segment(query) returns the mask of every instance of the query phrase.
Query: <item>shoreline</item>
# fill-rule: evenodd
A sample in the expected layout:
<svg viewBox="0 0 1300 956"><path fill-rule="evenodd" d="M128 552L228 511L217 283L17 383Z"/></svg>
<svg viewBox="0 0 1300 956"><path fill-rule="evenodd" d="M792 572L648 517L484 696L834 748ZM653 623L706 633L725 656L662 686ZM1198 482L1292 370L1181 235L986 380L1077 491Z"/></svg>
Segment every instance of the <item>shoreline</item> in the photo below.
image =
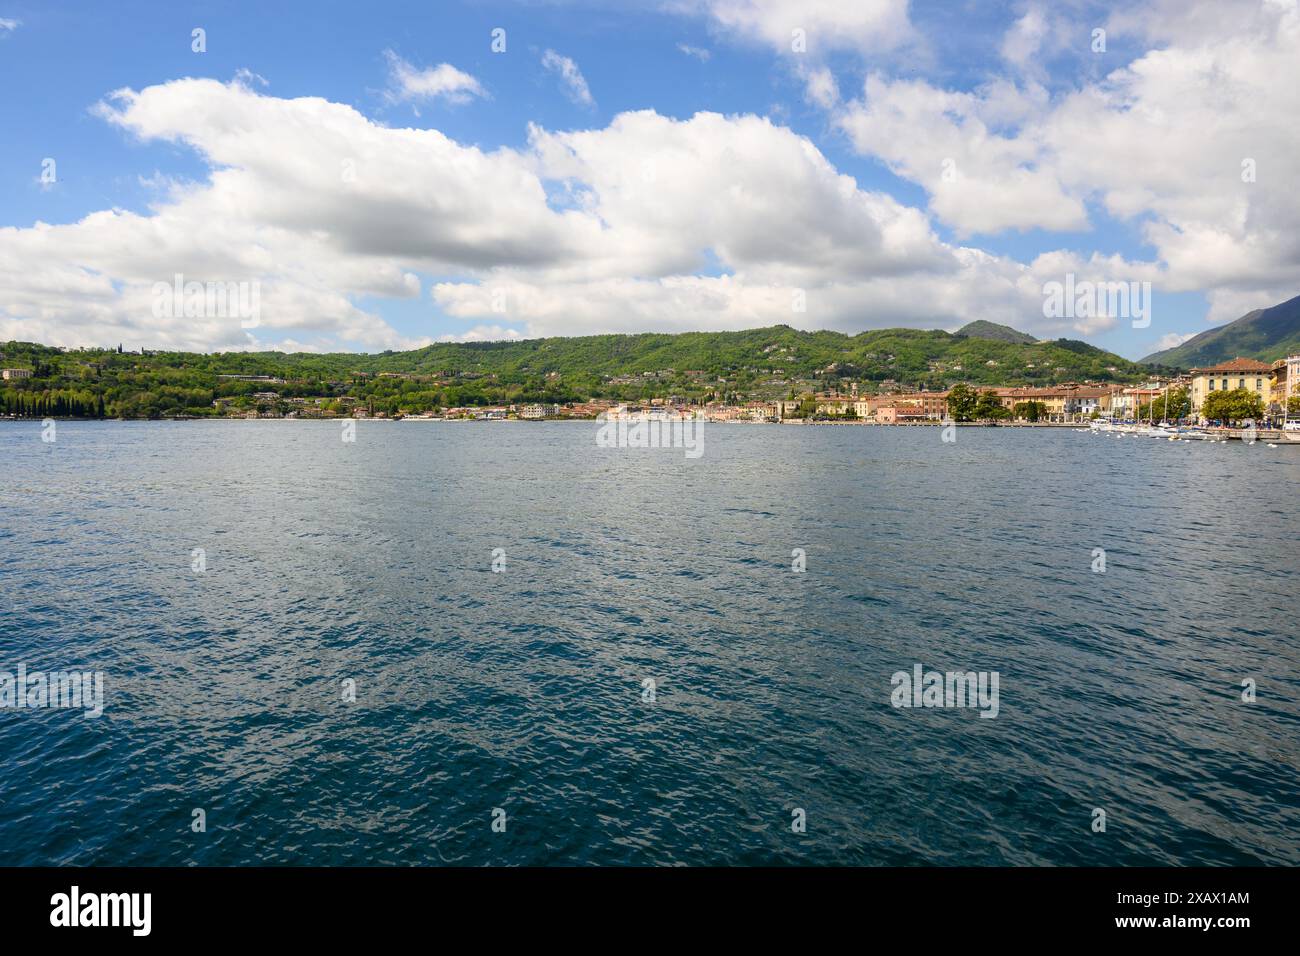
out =
<svg viewBox="0 0 1300 956"><path fill-rule="evenodd" d="M597 418L497 419L450 418L425 418L418 416L408 416L401 418L375 417L355 418L351 417L323 418L260 417L256 418L228 417L96 418L48 415L39 418L0 416L0 422L23 423L50 420L60 422L170 422L279 422L312 423L349 421L360 422L385 422L490 423L547 424L603 421ZM964 428L1057 428L1072 429L1087 428L1088 423L1036 422L956 422L934 421L889 423L869 421L848 421L787 419L782 421L764 421L702 418L706 423L720 425L766 426L777 425L808 426L853 426L891 428L925 428L952 425Z"/></svg>
<svg viewBox="0 0 1300 956"><path fill-rule="evenodd" d="M38 425L44 421L88 423L272 423L317 424L347 422L358 422L394 424L406 421L431 423L480 424L529 424L594 423L602 420L594 418L536 419L518 419L423 418L415 416L401 418L286 418L183 417L150 419L92 418L61 416L46 416L42 418L21 418L0 416L0 423L33 423ZM845 427L893 428L904 429L947 427L993 429L1051 429L1093 433L1088 422L1067 423L1059 422L955 422L933 421L897 423L885 423L869 421L811 421L796 419L779 421L728 420L700 419L711 425L744 426ZM1281 429L1256 428L1257 442L1300 446L1300 442L1288 440ZM1227 439L1239 442L1245 429L1202 427Z"/></svg>

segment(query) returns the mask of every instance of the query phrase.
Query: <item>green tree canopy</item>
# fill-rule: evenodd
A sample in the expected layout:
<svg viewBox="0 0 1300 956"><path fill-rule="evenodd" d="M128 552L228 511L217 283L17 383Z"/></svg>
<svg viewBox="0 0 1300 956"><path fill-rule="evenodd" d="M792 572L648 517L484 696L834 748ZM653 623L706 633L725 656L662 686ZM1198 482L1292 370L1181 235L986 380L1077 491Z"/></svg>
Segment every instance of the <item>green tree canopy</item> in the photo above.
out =
<svg viewBox="0 0 1300 956"><path fill-rule="evenodd" d="M1209 394L1201 407L1201 415L1207 419L1228 422L1239 422L1247 419L1258 420L1263 417L1263 401L1257 394L1247 389L1241 388L1228 391L1217 391Z"/></svg>
<svg viewBox="0 0 1300 956"><path fill-rule="evenodd" d="M968 422L974 420L978 398L976 391L963 383L959 383L950 389L947 400L948 412L952 419L959 422Z"/></svg>
<svg viewBox="0 0 1300 956"><path fill-rule="evenodd" d="M986 390L978 394L973 412L975 418L981 420L999 420L1008 418L1011 414L1003 405L995 392Z"/></svg>
<svg viewBox="0 0 1300 956"><path fill-rule="evenodd" d="M1013 407L1013 413L1016 418L1026 420L1032 422L1038 422L1046 413L1046 404L1042 402L1032 401L1016 403Z"/></svg>

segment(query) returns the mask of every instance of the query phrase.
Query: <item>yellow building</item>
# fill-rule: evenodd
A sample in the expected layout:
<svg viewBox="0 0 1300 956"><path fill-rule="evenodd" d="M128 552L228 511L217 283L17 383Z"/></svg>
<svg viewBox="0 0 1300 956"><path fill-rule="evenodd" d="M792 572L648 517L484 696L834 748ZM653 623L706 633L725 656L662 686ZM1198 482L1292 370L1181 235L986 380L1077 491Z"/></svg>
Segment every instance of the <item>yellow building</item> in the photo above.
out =
<svg viewBox="0 0 1300 956"><path fill-rule="evenodd" d="M1002 406L1009 411L1014 411L1016 405L1032 402L1041 404L1040 421L1065 421L1067 398L1067 390L1060 387L1002 387L992 389L979 389L979 391L991 390L996 393Z"/></svg>
<svg viewBox="0 0 1300 956"><path fill-rule="evenodd" d="M1267 363L1241 357L1215 366L1191 370L1190 400L1194 412L1199 412L1207 397L1215 391L1229 391L1243 388L1258 395L1266 408L1270 402L1272 387L1271 366Z"/></svg>
<svg viewBox="0 0 1300 956"><path fill-rule="evenodd" d="M832 416L844 415L855 409L856 401L848 397L834 396L816 396L816 414Z"/></svg>

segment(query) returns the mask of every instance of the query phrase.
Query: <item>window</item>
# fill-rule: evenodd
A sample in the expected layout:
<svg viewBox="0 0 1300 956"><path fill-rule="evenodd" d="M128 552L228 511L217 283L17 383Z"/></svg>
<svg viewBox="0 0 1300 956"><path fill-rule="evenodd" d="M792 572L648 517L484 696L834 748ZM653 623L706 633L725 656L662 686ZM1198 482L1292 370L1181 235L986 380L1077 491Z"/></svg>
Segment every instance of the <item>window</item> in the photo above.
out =
<svg viewBox="0 0 1300 956"><path fill-rule="evenodd" d="M1215 390L1215 383L1213 379L1208 379L1208 389L1211 391Z"/></svg>
<svg viewBox="0 0 1300 956"><path fill-rule="evenodd" d="M1262 379L1257 378L1255 383L1255 387L1257 391L1262 389Z"/></svg>

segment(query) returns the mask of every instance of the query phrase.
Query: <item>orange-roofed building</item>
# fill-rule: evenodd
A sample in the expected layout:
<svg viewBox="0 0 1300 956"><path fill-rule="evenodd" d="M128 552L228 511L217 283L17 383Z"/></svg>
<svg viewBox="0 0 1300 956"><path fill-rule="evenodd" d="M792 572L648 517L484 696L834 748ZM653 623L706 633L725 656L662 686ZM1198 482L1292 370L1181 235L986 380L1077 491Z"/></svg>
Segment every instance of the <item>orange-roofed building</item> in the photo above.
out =
<svg viewBox="0 0 1300 956"><path fill-rule="evenodd" d="M1239 357L1231 361L1204 368L1191 370L1190 398L1193 411L1198 412L1209 395L1216 391L1226 391L1245 389L1257 394L1266 407L1270 402L1272 386L1272 369L1269 363Z"/></svg>

